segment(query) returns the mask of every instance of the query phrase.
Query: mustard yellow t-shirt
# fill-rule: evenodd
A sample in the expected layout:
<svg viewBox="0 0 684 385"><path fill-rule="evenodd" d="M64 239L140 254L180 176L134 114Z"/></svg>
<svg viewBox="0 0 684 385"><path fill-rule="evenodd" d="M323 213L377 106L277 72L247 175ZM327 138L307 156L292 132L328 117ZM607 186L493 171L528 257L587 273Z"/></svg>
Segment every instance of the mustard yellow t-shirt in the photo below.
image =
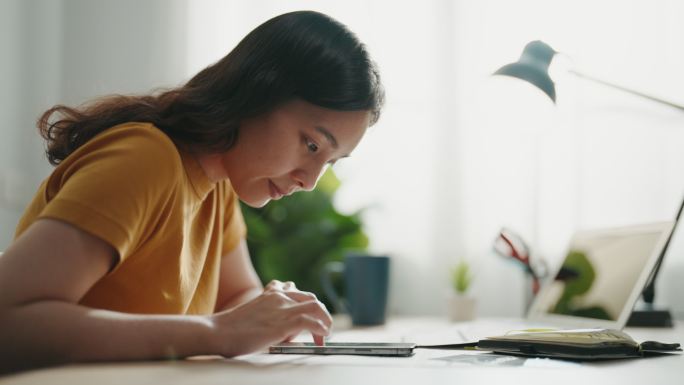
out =
<svg viewBox="0 0 684 385"><path fill-rule="evenodd" d="M118 251L119 259L115 267L89 290L79 303L91 307L133 313L180 314L207 314L212 312L216 303L221 256L231 251L245 235L245 226L235 193L227 180L212 184L193 155L178 149L172 140L152 124L131 122L113 127L102 132L80 147L58 165L53 172L42 184L17 226L16 238L38 218L53 218L67 222L107 242Z"/></svg>

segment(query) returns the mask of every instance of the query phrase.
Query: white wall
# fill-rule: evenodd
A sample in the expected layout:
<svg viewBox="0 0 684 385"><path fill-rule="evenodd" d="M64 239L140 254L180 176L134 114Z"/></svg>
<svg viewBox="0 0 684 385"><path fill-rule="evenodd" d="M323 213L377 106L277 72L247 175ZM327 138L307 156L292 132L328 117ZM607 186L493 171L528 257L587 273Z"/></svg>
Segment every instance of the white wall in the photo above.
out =
<svg viewBox="0 0 684 385"><path fill-rule="evenodd" d="M60 92L62 16L62 5L60 1L46 2L13 0L0 3L0 40L4 59L0 61L0 82L4 85L0 89L0 119L3 123L0 129L3 139L0 143L0 226L0 249L4 249L12 239L14 227L26 204L41 179L49 170L42 156L42 144L35 127L35 122L40 112L53 103L59 100Z"/></svg>

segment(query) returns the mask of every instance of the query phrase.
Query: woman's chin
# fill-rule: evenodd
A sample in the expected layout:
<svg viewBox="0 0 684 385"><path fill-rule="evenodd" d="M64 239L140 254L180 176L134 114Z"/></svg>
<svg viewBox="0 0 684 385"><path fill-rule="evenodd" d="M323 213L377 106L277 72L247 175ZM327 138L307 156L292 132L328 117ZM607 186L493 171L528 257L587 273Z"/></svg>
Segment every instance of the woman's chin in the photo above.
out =
<svg viewBox="0 0 684 385"><path fill-rule="evenodd" d="M264 198L258 199L244 199L240 198L241 201L248 206L252 207L253 208L260 208L264 206L271 200L269 196L269 198L262 199Z"/></svg>

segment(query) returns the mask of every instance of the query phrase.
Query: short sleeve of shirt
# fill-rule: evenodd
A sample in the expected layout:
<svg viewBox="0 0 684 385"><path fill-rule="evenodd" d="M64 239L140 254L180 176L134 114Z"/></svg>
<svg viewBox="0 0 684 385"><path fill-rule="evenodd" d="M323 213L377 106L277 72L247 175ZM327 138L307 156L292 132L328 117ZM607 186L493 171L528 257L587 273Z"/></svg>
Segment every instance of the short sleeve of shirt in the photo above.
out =
<svg viewBox="0 0 684 385"><path fill-rule="evenodd" d="M159 221L183 171L181 158L174 144L163 132L148 124L130 125L106 130L83 145L62 162L48 180L45 194L47 203L39 217L54 218L67 222L107 242L117 250L121 261L134 252L137 246L154 231L155 223Z"/></svg>
<svg viewBox="0 0 684 385"><path fill-rule="evenodd" d="M227 206L225 214L223 240L222 255L225 255L231 252L246 235L247 230L237 195L231 187L226 182L225 190Z"/></svg>

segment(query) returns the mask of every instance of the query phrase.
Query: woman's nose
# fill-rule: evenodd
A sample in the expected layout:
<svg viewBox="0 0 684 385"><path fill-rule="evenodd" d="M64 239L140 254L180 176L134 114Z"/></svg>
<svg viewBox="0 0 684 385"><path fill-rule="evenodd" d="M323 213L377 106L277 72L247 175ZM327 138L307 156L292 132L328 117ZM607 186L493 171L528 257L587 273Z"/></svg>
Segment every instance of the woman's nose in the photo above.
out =
<svg viewBox="0 0 684 385"><path fill-rule="evenodd" d="M318 181L327 168L327 163L318 163L312 165L308 167L297 170L293 173L293 177L297 183L303 190L308 191L312 191L316 186Z"/></svg>

